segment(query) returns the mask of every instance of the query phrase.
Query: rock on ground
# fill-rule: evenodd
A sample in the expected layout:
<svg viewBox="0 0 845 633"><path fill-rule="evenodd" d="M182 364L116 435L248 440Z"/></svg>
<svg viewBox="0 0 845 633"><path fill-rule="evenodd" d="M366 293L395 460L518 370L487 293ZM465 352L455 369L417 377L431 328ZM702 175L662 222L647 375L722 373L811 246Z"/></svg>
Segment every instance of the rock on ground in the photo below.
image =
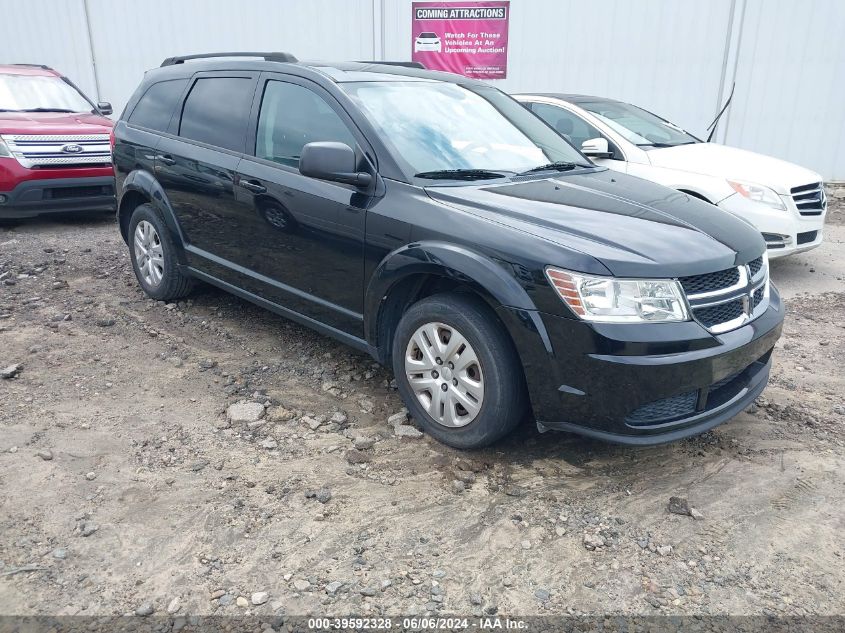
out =
<svg viewBox="0 0 845 633"><path fill-rule="evenodd" d="M265 408L263 404L256 402L241 401L229 406L227 410L227 417L230 422L235 423L247 423L257 421L263 417L265 413Z"/></svg>

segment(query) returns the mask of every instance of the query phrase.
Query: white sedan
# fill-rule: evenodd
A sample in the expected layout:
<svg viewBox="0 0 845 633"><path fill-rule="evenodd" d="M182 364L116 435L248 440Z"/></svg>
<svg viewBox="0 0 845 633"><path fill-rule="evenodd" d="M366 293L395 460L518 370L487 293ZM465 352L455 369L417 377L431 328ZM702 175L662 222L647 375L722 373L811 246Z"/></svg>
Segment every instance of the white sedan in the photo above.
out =
<svg viewBox="0 0 845 633"><path fill-rule="evenodd" d="M414 52L441 52L442 46L440 38L436 33L430 32L423 32L415 38L414 48Z"/></svg>
<svg viewBox="0 0 845 633"><path fill-rule="evenodd" d="M580 95L546 94L523 94L514 96L598 164L659 183L703 199L749 221L764 235L770 259L811 249L822 243L826 199L821 176L811 170L771 157L740 149L702 141L679 127L639 107L610 99Z"/></svg>

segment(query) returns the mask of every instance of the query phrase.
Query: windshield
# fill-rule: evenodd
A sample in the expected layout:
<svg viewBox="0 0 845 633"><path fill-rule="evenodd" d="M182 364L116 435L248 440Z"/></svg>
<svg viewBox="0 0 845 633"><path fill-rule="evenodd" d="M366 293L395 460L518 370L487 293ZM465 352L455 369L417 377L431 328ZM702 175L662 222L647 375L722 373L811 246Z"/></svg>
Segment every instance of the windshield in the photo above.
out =
<svg viewBox="0 0 845 633"><path fill-rule="evenodd" d="M59 77L9 74L0 74L0 111L34 111L45 110L75 112L93 112L92 106L79 92Z"/></svg>
<svg viewBox="0 0 845 633"><path fill-rule="evenodd" d="M577 102L578 106L592 113L629 141L641 147L665 147L700 142L700 140L673 124L649 112L637 107L626 103L603 101L595 102Z"/></svg>
<svg viewBox="0 0 845 633"><path fill-rule="evenodd" d="M530 111L498 90L488 86L464 86L451 83L414 81L341 83L345 91L355 100L391 150L395 158L413 174L462 170L477 170L479 177L484 178L483 172L522 172L554 162L568 162L591 166L590 162Z"/></svg>

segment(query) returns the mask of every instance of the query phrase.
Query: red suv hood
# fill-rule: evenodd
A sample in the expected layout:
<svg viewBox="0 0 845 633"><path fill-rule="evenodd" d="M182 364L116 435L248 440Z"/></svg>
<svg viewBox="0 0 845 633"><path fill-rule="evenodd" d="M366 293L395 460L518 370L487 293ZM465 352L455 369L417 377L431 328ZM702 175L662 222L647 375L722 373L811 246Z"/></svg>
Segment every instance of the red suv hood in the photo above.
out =
<svg viewBox="0 0 845 633"><path fill-rule="evenodd" d="M0 134L98 134L109 133L114 123L110 119L96 114L76 113L52 113L42 112L28 113L0 112Z"/></svg>

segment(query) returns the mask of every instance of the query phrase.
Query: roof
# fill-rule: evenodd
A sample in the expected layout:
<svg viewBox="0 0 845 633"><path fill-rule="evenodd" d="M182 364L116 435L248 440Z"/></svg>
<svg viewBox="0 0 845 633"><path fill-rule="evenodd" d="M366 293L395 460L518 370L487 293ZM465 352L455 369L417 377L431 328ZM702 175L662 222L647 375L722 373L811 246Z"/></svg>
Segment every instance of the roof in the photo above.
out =
<svg viewBox="0 0 845 633"><path fill-rule="evenodd" d="M532 96L550 98L555 98L572 103L593 102L597 101L616 102L617 100L604 97L577 94L557 93L517 93L511 96L521 96L525 97Z"/></svg>
<svg viewBox="0 0 845 633"><path fill-rule="evenodd" d="M60 76L60 73L44 65L28 64L12 64L8 65L0 65L0 73L5 74L10 74L34 76Z"/></svg>
<svg viewBox="0 0 845 633"><path fill-rule="evenodd" d="M480 82L456 74L438 71L433 71L387 63L368 62L298 61L282 61L281 57L274 59L269 57L285 55L280 53L267 54L266 58L261 58L261 54L222 54L218 57L186 58L168 58L162 66L149 72L154 75L185 76L200 72L220 70L292 71L299 70L297 74L313 72L319 73L321 77L335 83L370 81L440 81L452 83L475 84ZM167 63L171 59L185 59L185 62Z"/></svg>

